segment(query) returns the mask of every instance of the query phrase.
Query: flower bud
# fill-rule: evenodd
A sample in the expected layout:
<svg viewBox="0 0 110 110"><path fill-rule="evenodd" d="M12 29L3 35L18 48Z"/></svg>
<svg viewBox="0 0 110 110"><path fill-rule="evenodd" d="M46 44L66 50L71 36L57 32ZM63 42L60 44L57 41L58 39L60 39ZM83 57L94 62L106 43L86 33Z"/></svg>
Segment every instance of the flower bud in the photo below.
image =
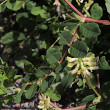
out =
<svg viewBox="0 0 110 110"><path fill-rule="evenodd" d="M72 62L74 63L68 63L67 67L68 65L68 67L72 67L77 64L75 63L77 62Z"/></svg>
<svg viewBox="0 0 110 110"><path fill-rule="evenodd" d="M93 66L95 67L88 67L88 68L92 73L92 70L96 70L100 68L97 66Z"/></svg>
<svg viewBox="0 0 110 110"><path fill-rule="evenodd" d="M82 60L86 62L86 61L90 61L94 58L94 54L93 53L90 57L82 58Z"/></svg>
<svg viewBox="0 0 110 110"><path fill-rule="evenodd" d="M71 62L79 60L77 59L79 58L75 58L67 57L68 62Z"/></svg>
<svg viewBox="0 0 110 110"><path fill-rule="evenodd" d="M79 68L79 63L78 63L75 68L75 69L70 72L73 74L77 73L77 72Z"/></svg>
<svg viewBox="0 0 110 110"><path fill-rule="evenodd" d="M96 65L96 62L82 62L86 65L91 66Z"/></svg>

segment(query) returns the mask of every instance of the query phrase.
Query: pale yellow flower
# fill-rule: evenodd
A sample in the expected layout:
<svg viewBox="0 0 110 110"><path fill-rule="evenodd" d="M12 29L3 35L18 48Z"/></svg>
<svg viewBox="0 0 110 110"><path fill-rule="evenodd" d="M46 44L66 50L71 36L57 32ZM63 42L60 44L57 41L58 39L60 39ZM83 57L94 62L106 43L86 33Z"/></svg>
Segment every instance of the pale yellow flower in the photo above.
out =
<svg viewBox="0 0 110 110"><path fill-rule="evenodd" d="M94 54L93 54L89 57L82 58L82 59L84 62L93 60L93 58L95 58Z"/></svg>
<svg viewBox="0 0 110 110"><path fill-rule="evenodd" d="M100 68L97 66L93 66L95 67L91 67L87 68L92 72L92 70L96 70Z"/></svg>
<svg viewBox="0 0 110 110"><path fill-rule="evenodd" d="M77 64L74 70L71 71L72 75L73 74L77 73L79 68L79 64Z"/></svg>
<svg viewBox="0 0 110 110"><path fill-rule="evenodd" d="M92 77L92 76L90 72L86 69L86 70L82 72L84 76L86 75L90 77L91 79Z"/></svg>
<svg viewBox="0 0 110 110"><path fill-rule="evenodd" d="M86 65L91 66L96 65L96 62L83 62L85 66Z"/></svg>
<svg viewBox="0 0 110 110"><path fill-rule="evenodd" d="M88 77L92 78L92 73L91 75L92 70L97 70L98 68L98 66L96 66L96 62L93 61L93 60L95 57L93 53L90 57L79 58L75 58L67 57L68 63L68 65L66 66L70 67L74 67L75 65L75 67L72 71L71 69L71 74L77 74L78 75L83 74L84 78L86 76L90 76Z"/></svg>
<svg viewBox="0 0 110 110"><path fill-rule="evenodd" d="M71 62L79 60L77 59L79 58L75 58L67 57L68 62Z"/></svg>
<svg viewBox="0 0 110 110"><path fill-rule="evenodd" d="M50 98L48 96L48 98L44 95L43 94L41 98L40 96L40 103L37 107L40 109L44 110L48 110L50 105Z"/></svg>

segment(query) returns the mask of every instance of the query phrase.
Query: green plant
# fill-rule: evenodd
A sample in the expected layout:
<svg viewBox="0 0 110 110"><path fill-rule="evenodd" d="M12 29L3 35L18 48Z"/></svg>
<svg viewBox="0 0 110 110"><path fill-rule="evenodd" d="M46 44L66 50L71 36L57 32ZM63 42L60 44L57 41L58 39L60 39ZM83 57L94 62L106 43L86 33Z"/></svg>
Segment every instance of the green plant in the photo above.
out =
<svg viewBox="0 0 110 110"><path fill-rule="evenodd" d="M3 28L2 26L0 30L2 34L0 41L2 49L1 52L1 58L18 69L18 76L15 75L15 70L11 69L7 65L6 63L1 63L1 79L5 80L1 81L1 86L0 90L3 90L0 95L6 95L8 90L6 85L5 87L4 82L7 79L12 81L13 86L15 82L15 77L20 78L19 74L22 74L23 76L22 88L14 88L20 93L15 93L13 98L12 94L10 99L19 104L22 100L22 95L24 94L26 99L31 99L36 94L42 94L41 102L42 106L38 106L38 108L42 108L43 110L50 109L59 109L63 110L63 108L59 108L53 101L59 101L64 93L69 88L74 87L74 91L76 95L79 94L76 101L75 107L66 109L65 110L84 109L82 108L93 109L110 109L109 98L109 80L108 75L110 69L109 62L110 47L109 46L110 40L109 36L110 34L108 29L110 24L109 17L109 1L105 1L107 12L104 10L108 16L104 16L102 7L98 4L101 2L96 3L91 0L88 0L88 2L82 1L76 1L80 7L78 11L73 5L75 1L67 0L63 1L55 0L54 4L57 9L53 8L53 2L49 0L42 1L24 0L6 0L1 2L0 11L3 17L2 22ZM53 106L53 108L49 108L49 104ZM19 73L21 69L23 73ZM101 19L107 19L109 20L100 20ZM1 98L1 105L3 101ZM101 87L99 86L101 81ZM8 73L10 77L7 76ZM8 71L6 71L8 67ZM94 92L96 95L95 97Z"/></svg>

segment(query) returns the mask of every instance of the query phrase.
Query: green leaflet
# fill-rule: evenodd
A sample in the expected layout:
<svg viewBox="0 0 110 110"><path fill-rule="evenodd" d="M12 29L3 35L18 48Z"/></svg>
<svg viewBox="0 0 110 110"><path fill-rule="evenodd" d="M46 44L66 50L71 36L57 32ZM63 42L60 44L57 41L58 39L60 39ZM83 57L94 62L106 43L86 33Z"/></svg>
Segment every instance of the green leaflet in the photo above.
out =
<svg viewBox="0 0 110 110"><path fill-rule="evenodd" d="M37 78L41 78L45 76L45 75L51 70L46 67L46 66L42 66L38 68L35 74Z"/></svg>
<svg viewBox="0 0 110 110"><path fill-rule="evenodd" d="M6 33L3 37L2 35L1 42L3 44L8 44L14 41L13 32L8 32L10 33Z"/></svg>
<svg viewBox="0 0 110 110"><path fill-rule="evenodd" d="M49 88L44 94L49 97L54 101L59 101L61 98L60 94L55 90L54 90L50 88Z"/></svg>
<svg viewBox="0 0 110 110"><path fill-rule="evenodd" d="M27 91L26 89L25 97L28 99L32 98L37 92L37 86L38 88L37 83L36 83L32 85L31 85L29 89Z"/></svg>
<svg viewBox="0 0 110 110"><path fill-rule="evenodd" d="M10 32L6 33L3 37L2 35L1 42L1 43L6 45L11 43L16 40L21 41L19 40L24 40L25 39L25 35L23 33L17 32Z"/></svg>
<svg viewBox="0 0 110 110"><path fill-rule="evenodd" d="M96 23L85 23L81 25L80 26L79 30L80 32L83 36L88 38L93 37L97 37L101 32L98 24Z"/></svg>
<svg viewBox="0 0 110 110"><path fill-rule="evenodd" d="M91 7L90 13L91 11L91 17L95 19L100 19L102 17L103 13L102 7L98 5L100 4L96 3Z"/></svg>
<svg viewBox="0 0 110 110"><path fill-rule="evenodd" d="M21 1L17 0L16 1L14 0L8 0L8 2L6 4L7 8L14 11L20 10L23 6L26 0Z"/></svg>
<svg viewBox="0 0 110 110"><path fill-rule="evenodd" d="M59 49L51 48L50 47L47 51L46 56L46 58L50 65L51 64L58 63L59 59L60 60L62 56L62 54Z"/></svg>
<svg viewBox="0 0 110 110"><path fill-rule="evenodd" d="M3 95L8 93L8 90L2 85L0 85L0 95Z"/></svg>
<svg viewBox="0 0 110 110"><path fill-rule="evenodd" d="M87 45L83 42L81 41L76 41L78 42L74 42L70 47L70 52L71 56L76 58L79 57L85 57L87 53L88 49Z"/></svg>
<svg viewBox="0 0 110 110"><path fill-rule="evenodd" d="M36 15L40 15L42 19L43 18L44 18L48 17L46 15L46 11L39 6L32 8L31 13L32 14L36 16Z"/></svg>
<svg viewBox="0 0 110 110"><path fill-rule="evenodd" d="M106 60L105 56L102 56L99 61L98 63L99 69L108 70L110 69L110 67L107 61Z"/></svg>
<svg viewBox="0 0 110 110"><path fill-rule="evenodd" d="M42 92L42 93L46 91L47 90L49 86L48 85L48 81L44 80L43 80L41 85L40 83L40 92Z"/></svg>
<svg viewBox="0 0 110 110"><path fill-rule="evenodd" d="M88 103L94 100L95 96L93 95L88 95L90 96L85 96L87 97L83 98L80 104L81 105L87 104Z"/></svg>
<svg viewBox="0 0 110 110"><path fill-rule="evenodd" d="M14 102L17 103L21 102L21 97L24 92L24 91L26 87L24 83L22 86L22 87L21 91L16 95Z"/></svg>
<svg viewBox="0 0 110 110"><path fill-rule="evenodd" d="M27 20L29 16L28 13L24 12L20 13L19 12L16 16L16 21L19 22L21 20L19 19L24 19L25 18L26 19L27 17Z"/></svg>
<svg viewBox="0 0 110 110"><path fill-rule="evenodd" d="M60 45L68 45L71 40L72 36L72 33L70 31L66 30L62 32L60 36L61 36L59 42Z"/></svg>
<svg viewBox="0 0 110 110"><path fill-rule="evenodd" d="M105 4L107 9L107 11L110 15L110 0L107 0Z"/></svg>
<svg viewBox="0 0 110 110"><path fill-rule="evenodd" d="M36 69L32 63L26 60L24 60L24 70L29 73L35 73L37 69Z"/></svg>
<svg viewBox="0 0 110 110"><path fill-rule="evenodd" d="M31 10L32 8L36 6L36 3L32 1L28 1L30 2L26 2L26 6L27 10Z"/></svg>
<svg viewBox="0 0 110 110"><path fill-rule="evenodd" d="M20 59L21 60L15 60L15 64L19 67L23 69L24 69L24 60Z"/></svg>
<svg viewBox="0 0 110 110"><path fill-rule="evenodd" d="M91 47L96 43L98 35L99 36L101 32L101 31L98 24L96 23L85 23L81 25L80 24L79 32L85 37L85 41L88 46Z"/></svg>

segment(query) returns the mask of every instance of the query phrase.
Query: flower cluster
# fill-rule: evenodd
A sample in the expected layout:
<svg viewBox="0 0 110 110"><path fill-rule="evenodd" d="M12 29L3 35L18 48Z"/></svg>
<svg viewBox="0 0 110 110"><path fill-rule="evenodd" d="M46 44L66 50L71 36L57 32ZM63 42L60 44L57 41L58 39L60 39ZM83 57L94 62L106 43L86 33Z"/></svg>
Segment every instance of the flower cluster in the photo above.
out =
<svg viewBox="0 0 110 110"><path fill-rule="evenodd" d="M50 102L50 98L48 96L48 99L45 95L42 94L41 98L40 96L40 104L38 106L39 109L45 110L49 110Z"/></svg>
<svg viewBox="0 0 110 110"><path fill-rule="evenodd" d="M98 68L98 66L96 66L96 62L93 61L93 60L95 57L93 53L90 57L80 58L75 58L67 57L68 63L68 65L66 66L70 67L74 67L75 65L75 68L70 72L73 74L81 75L80 74L82 73L84 77L86 76L90 76L88 77L92 78L92 76L90 72L92 72L92 70L97 70Z"/></svg>

